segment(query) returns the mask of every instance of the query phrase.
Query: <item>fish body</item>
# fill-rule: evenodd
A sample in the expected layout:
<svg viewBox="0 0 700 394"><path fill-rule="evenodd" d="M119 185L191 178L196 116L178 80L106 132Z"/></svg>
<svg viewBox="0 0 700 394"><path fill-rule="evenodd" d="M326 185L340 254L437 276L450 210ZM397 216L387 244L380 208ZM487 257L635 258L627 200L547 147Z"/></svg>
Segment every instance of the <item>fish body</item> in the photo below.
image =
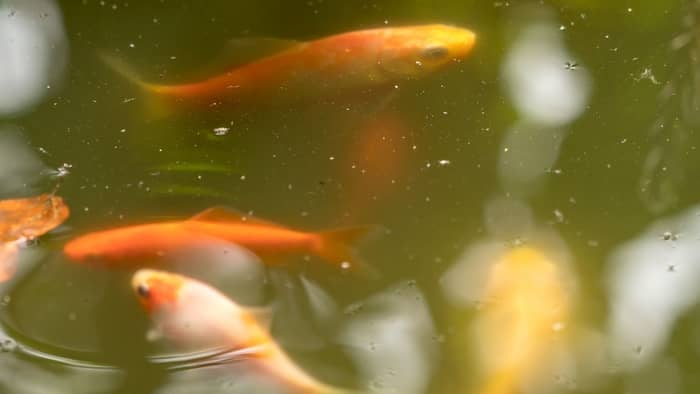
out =
<svg viewBox="0 0 700 394"><path fill-rule="evenodd" d="M485 300L484 307L475 322L476 339L482 349L482 357L487 378L477 394L503 394L516 393L524 382L529 381L534 375L541 374L551 360L551 350L561 337L557 331L565 326L569 319L570 299L566 277L561 267L539 250L528 246L523 246L506 251L491 267L483 296Z"/></svg>
<svg viewBox="0 0 700 394"><path fill-rule="evenodd" d="M110 262L139 263L145 260L159 259L184 250L212 245L223 242L237 245L250 251L267 262L274 263L284 257L297 254L313 254L337 264L352 264L355 259L352 255L351 244L366 234L369 229L365 226L318 233L300 231L245 216L226 208L214 207L186 220L149 223L106 230L87 234L70 241L64 248L64 253L70 258L77 261L96 260Z"/></svg>
<svg viewBox="0 0 700 394"><path fill-rule="evenodd" d="M296 365L275 341L253 311L239 305L217 290L199 281L180 275L159 271L143 269L136 272L132 279L132 287L142 305L152 319L155 330L165 339L182 349L197 350L223 346L232 350L241 350L250 349L251 353L246 359L267 377L273 378L277 382L298 393L338 393L342 391L321 383Z"/></svg>
<svg viewBox="0 0 700 394"><path fill-rule="evenodd" d="M475 42L475 34L470 30L444 25L426 25L362 30L339 34L308 42L295 44L289 48L203 80L180 84L161 84L143 81L128 65L109 55L102 56L108 65L166 104L190 104L206 106L219 102L236 103L245 102L254 103L265 102L277 98L302 99L306 97L327 97L351 90L362 90L389 84L402 80L420 77L467 56Z"/></svg>

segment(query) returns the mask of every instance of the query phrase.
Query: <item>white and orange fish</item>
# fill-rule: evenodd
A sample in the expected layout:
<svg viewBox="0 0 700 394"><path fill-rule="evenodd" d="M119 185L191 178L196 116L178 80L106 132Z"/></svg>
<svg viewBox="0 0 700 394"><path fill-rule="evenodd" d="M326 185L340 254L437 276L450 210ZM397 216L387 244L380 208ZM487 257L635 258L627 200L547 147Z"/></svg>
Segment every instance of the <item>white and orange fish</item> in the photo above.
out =
<svg viewBox="0 0 700 394"><path fill-rule="evenodd" d="M300 393L340 393L347 392L327 385L320 382L297 366L293 361L275 341L253 311L237 304L217 290L201 282L181 275L160 271L143 269L136 272L132 279L132 288L153 322L153 330L161 337L182 349L193 350L202 350L223 347L234 350L250 350L250 354L246 358L256 370L288 390Z"/></svg>
<svg viewBox="0 0 700 394"><path fill-rule="evenodd" d="M363 265L353 255L352 244L367 234L372 227L356 227L320 232L304 232L254 218L223 207L213 207L185 220L178 220L148 223L105 230L87 234L72 240L65 245L64 252L70 259L77 261L99 261L126 266L132 266L155 260L161 260L179 252L223 242L239 246L250 251L269 264L274 264L291 255L314 254L335 264L340 268L351 270Z"/></svg>
<svg viewBox="0 0 700 394"><path fill-rule="evenodd" d="M375 87L388 86L402 80L420 77L464 58L470 53L477 37L471 30L439 24L426 25L370 29L343 33L312 41L292 44L289 48L219 74L200 80L179 84L164 84L145 81L125 63L112 55L102 54L102 58L107 64L148 93L156 113L168 113L174 106L181 105L208 108L213 104L261 104L276 100L293 101L319 97L333 97L352 91L364 91Z"/></svg>

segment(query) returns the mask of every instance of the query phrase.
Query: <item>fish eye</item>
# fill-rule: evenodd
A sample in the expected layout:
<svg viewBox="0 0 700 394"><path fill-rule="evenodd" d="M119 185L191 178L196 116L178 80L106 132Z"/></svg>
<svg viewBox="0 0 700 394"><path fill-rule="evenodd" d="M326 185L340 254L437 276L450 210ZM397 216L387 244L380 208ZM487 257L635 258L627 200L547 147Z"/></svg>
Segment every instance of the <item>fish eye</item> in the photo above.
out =
<svg viewBox="0 0 700 394"><path fill-rule="evenodd" d="M150 290L148 286L144 284L139 284L136 288L136 290L139 296L140 296L143 298L148 298L150 295Z"/></svg>
<svg viewBox="0 0 700 394"><path fill-rule="evenodd" d="M443 58L448 55L449 52L447 48L443 46L429 46L423 50L421 55L424 59L428 59L437 60Z"/></svg>

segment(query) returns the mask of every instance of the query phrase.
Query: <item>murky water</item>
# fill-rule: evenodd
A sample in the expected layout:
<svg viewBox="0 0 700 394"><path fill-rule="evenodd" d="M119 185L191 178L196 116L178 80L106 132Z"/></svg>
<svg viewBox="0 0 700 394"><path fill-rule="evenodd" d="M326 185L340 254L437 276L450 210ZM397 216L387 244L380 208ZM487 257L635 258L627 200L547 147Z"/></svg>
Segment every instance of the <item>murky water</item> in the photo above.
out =
<svg viewBox="0 0 700 394"><path fill-rule="evenodd" d="M700 353L699 279L700 221L697 148L700 5L694 2L474 1L270 1L249 2L0 0L0 198L14 198L49 192L56 187L72 210L64 225L21 250L19 272L1 287L0 316L5 340L0 341L0 388L6 393L241 393L282 391L248 369L244 357L235 353L187 352L147 338L150 323L129 285L133 270L70 261L61 251L66 241L90 231L150 221L187 218L211 206L224 205L285 226L311 231L371 223L379 228L356 251L379 276L349 274L313 256L297 256L278 265L194 255L160 266L209 282L242 305L274 305L271 334L301 368L325 383L360 391L405 393L692 393L700 390L696 372ZM473 53L443 69L368 92L265 103L180 107L166 114L152 111L147 93L107 66L100 55L109 52L130 65L145 79L166 83L194 80L269 53L270 38L305 41L354 30L441 22L473 30L478 38Z"/></svg>

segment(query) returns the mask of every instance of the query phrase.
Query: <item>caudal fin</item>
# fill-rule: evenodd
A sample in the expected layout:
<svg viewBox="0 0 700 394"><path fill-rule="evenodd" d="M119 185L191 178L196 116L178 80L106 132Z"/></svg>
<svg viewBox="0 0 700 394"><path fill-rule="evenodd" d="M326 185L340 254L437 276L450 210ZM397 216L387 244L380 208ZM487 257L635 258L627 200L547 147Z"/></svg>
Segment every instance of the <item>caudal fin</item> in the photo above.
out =
<svg viewBox="0 0 700 394"><path fill-rule="evenodd" d="M144 81L138 72L129 64L121 58L111 53L100 51L98 54L99 58L112 70L131 83L137 86L141 90L142 96L141 100L145 102L145 108L149 117L154 118L162 118L167 116L173 112L172 108L166 103L164 99L154 92L156 86Z"/></svg>
<svg viewBox="0 0 700 394"><path fill-rule="evenodd" d="M318 256L335 264L341 269L373 276L377 276L376 270L372 268L358 258L355 254L354 247L361 240L369 235L377 227L371 226L359 226L339 229L321 232L317 234L318 240L315 252Z"/></svg>

